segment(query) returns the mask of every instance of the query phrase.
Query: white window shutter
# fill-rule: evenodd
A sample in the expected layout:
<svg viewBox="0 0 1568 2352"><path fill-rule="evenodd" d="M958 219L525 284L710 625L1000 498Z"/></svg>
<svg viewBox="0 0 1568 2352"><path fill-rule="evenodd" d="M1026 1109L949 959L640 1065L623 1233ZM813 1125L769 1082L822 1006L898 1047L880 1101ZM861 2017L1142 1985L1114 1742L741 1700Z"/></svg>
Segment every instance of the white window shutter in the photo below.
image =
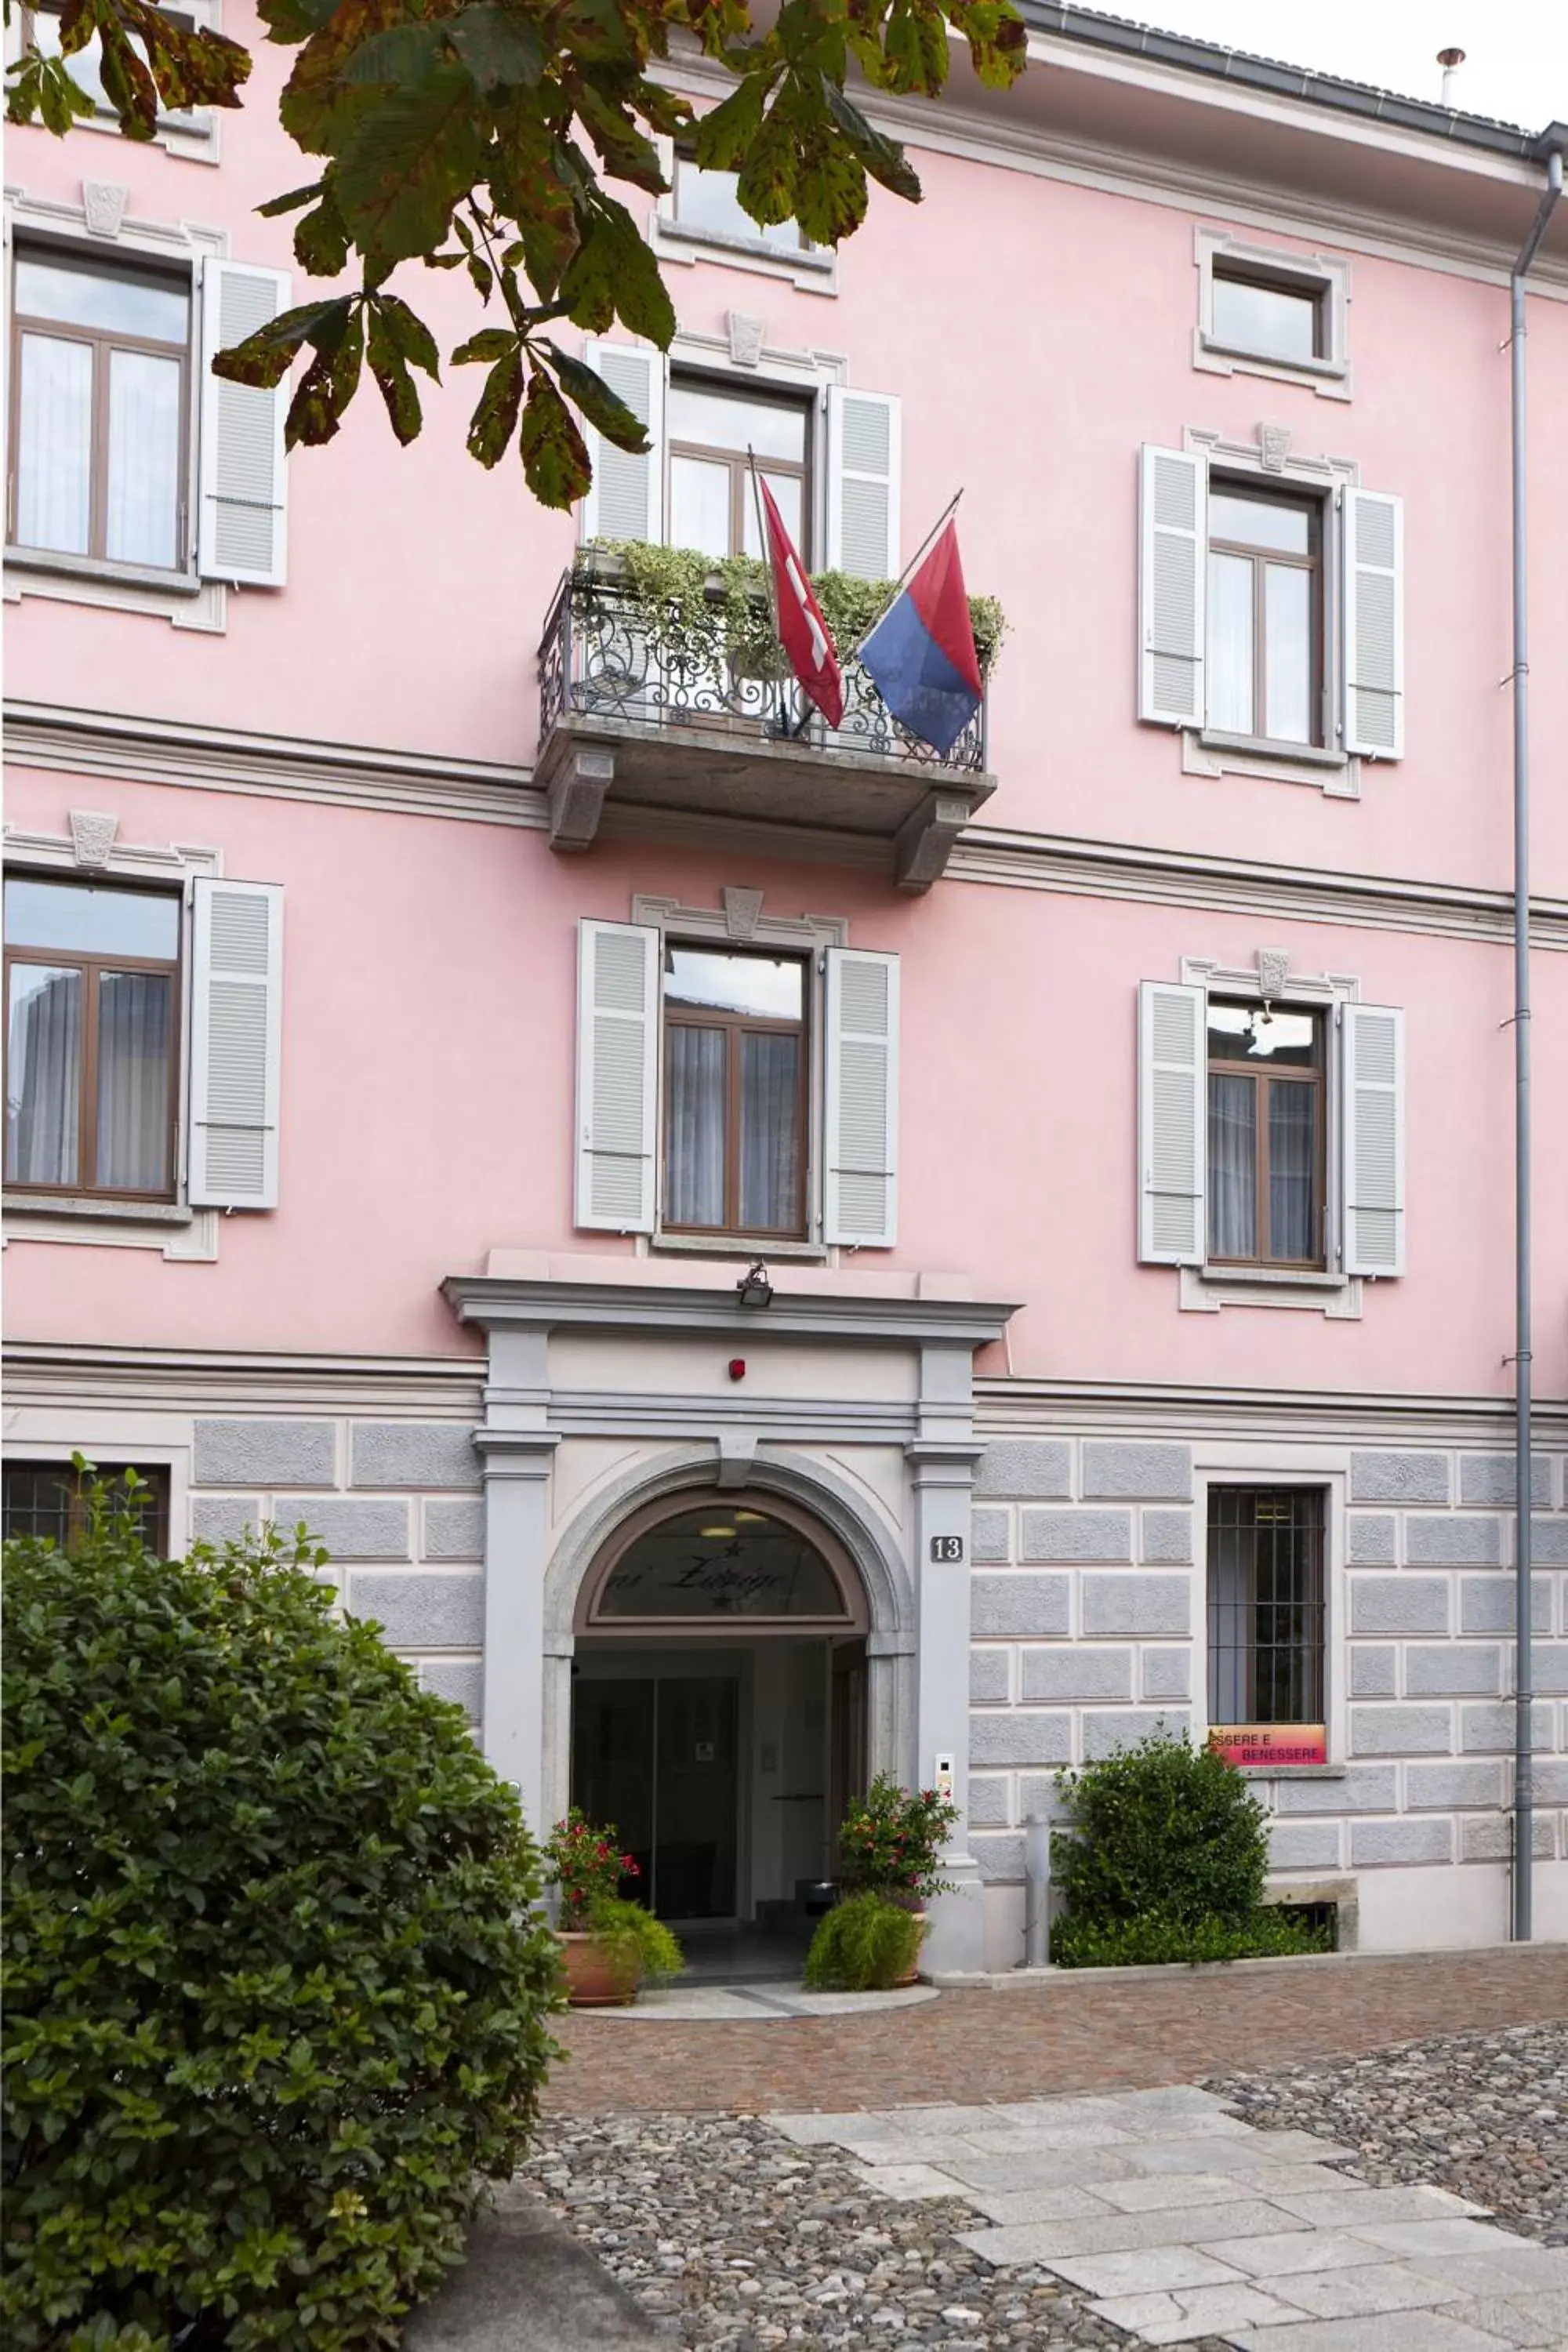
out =
<svg viewBox="0 0 1568 2352"><path fill-rule="evenodd" d="M665 413L665 362L663 354L650 346L588 339L583 358L640 421L652 446L648 453L640 457L619 448L590 426L584 426L594 478L582 507L582 539L661 543L664 535Z"/></svg>
<svg viewBox="0 0 1568 2352"><path fill-rule="evenodd" d="M1178 727L1201 727L1205 719L1205 655L1207 552L1207 462L1203 455L1148 445L1141 452L1140 539L1140 672L1139 713L1141 719Z"/></svg>
<svg viewBox="0 0 1568 2352"><path fill-rule="evenodd" d="M1139 992L1139 1257L1144 1263L1201 1265L1205 1249L1206 1103L1206 997L1203 987L1143 982Z"/></svg>
<svg viewBox="0 0 1568 2352"><path fill-rule="evenodd" d="M259 1210L278 1203L281 1022L283 893L278 885L232 883L198 877L194 884L189 1196L191 1205Z"/></svg>
<svg viewBox="0 0 1568 2352"><path fill-rule="evenodd" d="M207 257L202 271L199 407L199 509L196 564L201 576L246 585L284 586L287 568L287 466L283 428L291 392L288 377L273 391L235 383L213 375L210 364L216 352L237 343L290 307L290 279L287 272Z"/></svg>
<svg viewBox="0 0 1568 2352"><path fill-rule="evenodd" d="M900 476L902 408L896 396L833 387L828 391L828 456L826 568L870 580L893 580L900 572Z"/></svg>
<svg viewBox="0 0 1568 2352"><path fill-rule="evenodd" d="M825 1021L825 1159L824 1238L829 1244L891 1248L897 1240L897 1163L899 1106L900 959L894 954L837 949L826 951Z"/></svg>
<svg viewBox="0 0 1568 2352"><path fill-rule="evenodd" d="M1402 757L1404 745L1403 500L1394 495L1346 488L1344 499L1342 676L1344 681L1343 749L1366 756Z"/></svg>
<svg viewBox="0 0 1568 2352"><path fill-rule="evenodd" d="M1342 1227L1346 1274L1394 1276L1405 1271L1405 1015L1399 1009L1349 1003L1342 1010L1341 1127L1343 1183Z"/></svg>
<svg viewBox="0 0 1568 2352"><path fill-rule="evenodd" d="M653 928L586 919L579 921L575 1221L579 1228L648 1233L654 1230L660 996L660 931Z"/></svg>

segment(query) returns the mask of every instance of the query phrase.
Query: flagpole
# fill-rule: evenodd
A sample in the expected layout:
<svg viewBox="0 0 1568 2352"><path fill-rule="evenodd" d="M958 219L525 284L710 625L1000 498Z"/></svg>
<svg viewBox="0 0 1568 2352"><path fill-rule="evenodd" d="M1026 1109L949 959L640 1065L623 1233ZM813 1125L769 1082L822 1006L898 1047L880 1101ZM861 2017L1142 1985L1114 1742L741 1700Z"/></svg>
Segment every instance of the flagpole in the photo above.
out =
<svg viewBox="0 0 1568 2352"><path fill-rule="evenodd" d="M840 655L841 664L856 659L859 650L896 602L905 584L955 510L963 494L961 487L906 565L870 622L860 633L852 647Z"/></svg>

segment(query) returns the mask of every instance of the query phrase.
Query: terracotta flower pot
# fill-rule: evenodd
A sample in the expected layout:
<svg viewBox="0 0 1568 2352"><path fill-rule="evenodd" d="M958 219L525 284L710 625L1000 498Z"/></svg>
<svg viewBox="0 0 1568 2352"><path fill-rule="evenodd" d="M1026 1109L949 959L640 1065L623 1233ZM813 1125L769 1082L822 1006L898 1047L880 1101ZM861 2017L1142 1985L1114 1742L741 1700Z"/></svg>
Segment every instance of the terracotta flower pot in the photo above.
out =
<svg viewBox="0 0 1568 2352"><path fill-rule="evenodd" d="M568 1931L558 1935L568 1988L569 2007L629 2006L637 1998L642 1976L640 1956L610 1947L592 1932Z"/></svg>
<svg viewBox="0 0 1568 2352"><path fill-rule="evenodd" d="M929 1925L928 1915L919 1905L920 1897L898 1898L900 1907L909 1909L920 1923L921 1934L914 1958L908 1971L897 1979L891 1989L901 1989L916 1985L919 1981L920 1954Z"/></svg>

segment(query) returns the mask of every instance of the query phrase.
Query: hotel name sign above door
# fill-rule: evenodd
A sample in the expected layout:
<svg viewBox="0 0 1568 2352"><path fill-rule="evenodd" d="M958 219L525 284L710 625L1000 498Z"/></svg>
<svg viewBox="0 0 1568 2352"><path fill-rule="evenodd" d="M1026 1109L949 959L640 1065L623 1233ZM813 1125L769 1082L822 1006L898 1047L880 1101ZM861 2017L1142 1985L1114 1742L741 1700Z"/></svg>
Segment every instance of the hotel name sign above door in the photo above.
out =
<svg viewBox="0 0 1568 2352"><path fill-rule="evenodd" d="M820 1551L796 1528L760 1510L710 1505L663 1519L637 1536L612 1567L600 1591L594 1612L595 1620L790 1619L845 1623L851 1616L837 1578Z"/></svg>

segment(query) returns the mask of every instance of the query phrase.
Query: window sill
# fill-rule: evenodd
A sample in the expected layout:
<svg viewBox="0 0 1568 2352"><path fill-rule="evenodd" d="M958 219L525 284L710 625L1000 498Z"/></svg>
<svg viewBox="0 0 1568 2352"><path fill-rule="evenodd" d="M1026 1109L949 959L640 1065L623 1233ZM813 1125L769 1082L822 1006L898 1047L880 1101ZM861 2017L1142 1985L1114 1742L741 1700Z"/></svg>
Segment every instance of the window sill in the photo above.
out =
<svg viewBox="0 0 1568 2352"><path fill-rule="evenodd" d="M5 560L7 566L46 572L52 574L106 581L154 589L167 594L194 597L200 594L203 583L194 572L117 562L106 560L7 544Z"/></svg>
<svg viewBox="0 0 1568 2352"><path fill-rule="evenodd" d="M1218 1313L1226 1307L1282 1308L1321 1312L1327 1319L1362 1320L1363 1279L1329 1272L1240 1266L1232 1268L1184 1266L1179 1268L1178 1305L1182 1312Z"/></svg>
<svg viewBox="0 0 1568 2352"><path fill-rule="evenodd" d="M1183 730L1183 768L1184 773L1212 777L1238 774L1310 786L1336 798L1358 799L1361 795L1361 761L1358 757L1319 746L1279 743L1263 739L1229 735L1204 729Z"/></svg>
<svg viewBox="0 0 1568 2352"><path fill-rule="evenodd" d="M8 546L5 552L5 598L9 604L32 596L167 619L174 627L215 634L225 632L227 587L223 581L199 579L188 572L169 572Z"/></svg>
<svg viewBox="0 0 1568 2352"><path fill-rule="evenodd" d="M691 227L664 215L655 214L649 228L649 242L657 255L674 264L691 267L702 262L791 284L798 290L826 296L837 295L837 255L818 249L779 250L763 243Z"/></svg>
<svg viewBox="0 0 1568 2352"><path fill-rule="evenodd" d="M194 1209L180 1203L114 1202L93 1196L30 1194L18 1190L3 1194L4 1223L0 1243L155 1249L168 1261L213 1264L218 1257L219 1211L210 1208Z"/></svg>
<svg viewBox="0 0 1568 2352"><path fill-rule="evenodd" d="M683 243L780 264L790 268L803 268L821 274L830 274L834 267L833 256L803 246L793 249L771 245L763 239L728 236L722 232L692 226L672 217L659 221L660 235Z"/></svg>
<svg viewBox="0 0 1568 2352"><path fill-rule="evenodd" d="M760 1258L765 1262L789 1259L826 1264L830 1253L825 1244L797 1240L748 1239L719 1234L710 1235L658 1233L649 1238L649 1254L708 1257L732 1257L751 1263Z"/></svg>
<svg viewBox="0 0 1568 2352"><path fill-rule="evenodd" d="M1347 362L1329 360L1295 361L1230 346L1194 328L1193 365L1205 372L1225 375L1239 373L1300 385L1325 397L1349 401L1352 396L1351 371Z"/></svg>
<svg viewBox="0 0 1568 2352"><path fill-rule="evenodd" d="M3 1193L5 1213L46 1213L184 1226L192 1225L196 1213L187 1205L172 1202L142 1202L94 1194L73 1194L66 1192L34 1192L7 1187Z"/></svg>
<svg viewBox="0 0 1568 2352"><path fill-rule="evenodd" d="M1240 1766L1237 1767L1247 1780L1285 1780L1343 1781L1348 1776L1348 1767L1342 1763L1329 1762L1321 1764Z"/></svg>

